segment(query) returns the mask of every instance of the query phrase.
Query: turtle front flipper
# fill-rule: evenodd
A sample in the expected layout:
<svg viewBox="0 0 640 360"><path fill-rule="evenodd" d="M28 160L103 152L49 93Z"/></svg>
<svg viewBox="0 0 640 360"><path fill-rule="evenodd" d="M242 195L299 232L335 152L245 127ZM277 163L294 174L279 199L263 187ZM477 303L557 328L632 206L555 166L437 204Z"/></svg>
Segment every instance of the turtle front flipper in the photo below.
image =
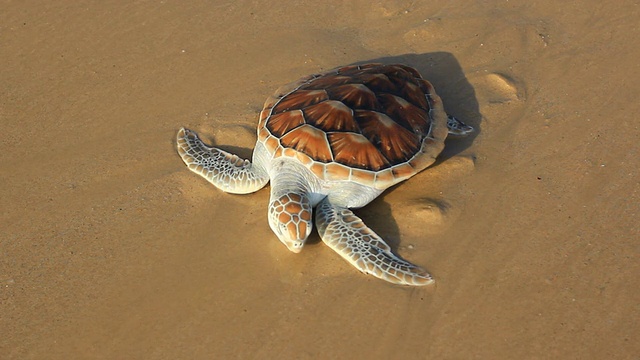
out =
<svg viewBox="0 0 640 360"><path fill-rule="evenodd" d="M253 164L249 161L219 149L207 146L198 137L196 133L183 127L177 134L177 150L184 162L190 170L202 176L218 188L226 192L238 194L244 194L254 192L265 186L269 179L267 172L260 164Z"/></svg>
<svg viewBox="0 0 640 360"><path fill-rule="evenodd" d="M392 283L404 285L419 286L429 285L434 282L430 274L423 269L400 258L391 252L389 245L350 210L344 207L337 206L331 203L327 197L316 207L316 225L323 242L337 252L345 259L361 271Z"/></svg>
<svg viewBox="0 0 640 360"><path fill-rule="evenodd" d="M467 136L474 132L474 127L467 125L455 117L451 115L447 115L447 126L449 135L458 136Z"/></svg>

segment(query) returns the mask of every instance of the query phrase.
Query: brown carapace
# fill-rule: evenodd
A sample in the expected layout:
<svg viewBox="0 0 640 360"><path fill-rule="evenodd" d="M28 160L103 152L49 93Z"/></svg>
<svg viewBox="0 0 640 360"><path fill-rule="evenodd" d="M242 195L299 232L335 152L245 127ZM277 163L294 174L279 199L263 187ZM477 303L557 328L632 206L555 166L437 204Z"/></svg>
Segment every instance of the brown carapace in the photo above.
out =
<svg viewBox="0 0 640 360"><path fill-rule="evenodd" d="M331 174L342 169L351 171L359 169L370 173L354 175L352 180L370 184L377 182L376 173L382 176L389 175L400 180L404 173L416 173L422 165L418 156L425 137L431 137L440 142L446 135L446 129L442 124L434 136L432 110L434 106L441 106L431 84L422 78L415 69L402 65L365 64L344 67L326 73L310 76L283 87L267 100L261 114L258 129L259 138L274 156L295 156L321 178L332 178Z"/></svg>

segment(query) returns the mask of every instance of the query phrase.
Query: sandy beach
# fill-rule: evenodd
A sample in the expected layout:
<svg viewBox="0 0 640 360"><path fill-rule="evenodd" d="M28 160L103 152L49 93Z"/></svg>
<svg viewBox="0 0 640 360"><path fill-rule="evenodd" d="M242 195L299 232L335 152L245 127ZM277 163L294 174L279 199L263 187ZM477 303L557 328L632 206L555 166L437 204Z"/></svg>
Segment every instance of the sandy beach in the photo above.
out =
<svg viewBox="0 0 640 360"><path fill-rule="evenodd" d="M110 1L2 2L0 14L0 359L638 359L640 355L640 178L640 6L637 2L475 1L293 1L289 4L263 1ZM367 62L411 64L433 83L448 112L479 129L473 137L449 140L435 165L385 193L357 214L407 259L428 269L436 279L435 285L419 288L396 286L360 273L321 242L315 231L300 255L291 253L276 239L267 222L268 187L246 197L223 193L187 169L176 152L175 135L182 125L198 132L204 140L249 159L256 139L255 128L264 100L282 84L339 66Z"/></svg>

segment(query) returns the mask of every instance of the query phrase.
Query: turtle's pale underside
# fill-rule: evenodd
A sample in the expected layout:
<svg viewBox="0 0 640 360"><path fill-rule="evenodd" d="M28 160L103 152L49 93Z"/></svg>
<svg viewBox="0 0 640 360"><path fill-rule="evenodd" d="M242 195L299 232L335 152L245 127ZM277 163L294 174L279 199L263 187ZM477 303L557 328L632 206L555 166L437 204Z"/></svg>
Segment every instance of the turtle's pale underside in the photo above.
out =
<svg viewBox="0 0 640 360"><path fill-rule="evenodd" d="M312 211L315 207L315 221L322 241L361 271L393 283L418 286L430 284L434 280L425 270L394 255L387 243L349 209L363 207L391 186L409 178L431 165L442 150L448 134L464 136L472 132L473 128L446 114L441 101L431 84L414 69L403 65L366 64L345 67L306 77L280 88L265 102L257 129L258 137L251 162L219 149L205 145L192 130L182 129L177 134L177 150L189 168L225 192L243 194L255 192L271 181L271 192L268 213L270 227L284 245L295 253L300 252L312 229Z"/></svg>

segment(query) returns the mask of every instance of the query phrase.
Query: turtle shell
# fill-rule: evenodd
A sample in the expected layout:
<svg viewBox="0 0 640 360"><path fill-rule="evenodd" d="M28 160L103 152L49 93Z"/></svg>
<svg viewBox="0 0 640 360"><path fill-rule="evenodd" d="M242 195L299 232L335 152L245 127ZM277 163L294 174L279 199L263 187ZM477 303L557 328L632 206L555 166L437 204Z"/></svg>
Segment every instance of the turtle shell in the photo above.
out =
<svg viewBox="0 0 640 360"><path fill-rule="evenodd" d="M265 103L258 126L258 138L264 145L273 158L284 157L296 158L318 177L325 180L347 180L381 189L388 187L411 176L432 164L438 154L442 151L447 133L447 117L441 102L432 85L413 68L403 65L366 64L343 67L320 74L308 76L280 88Z"/></svg>

